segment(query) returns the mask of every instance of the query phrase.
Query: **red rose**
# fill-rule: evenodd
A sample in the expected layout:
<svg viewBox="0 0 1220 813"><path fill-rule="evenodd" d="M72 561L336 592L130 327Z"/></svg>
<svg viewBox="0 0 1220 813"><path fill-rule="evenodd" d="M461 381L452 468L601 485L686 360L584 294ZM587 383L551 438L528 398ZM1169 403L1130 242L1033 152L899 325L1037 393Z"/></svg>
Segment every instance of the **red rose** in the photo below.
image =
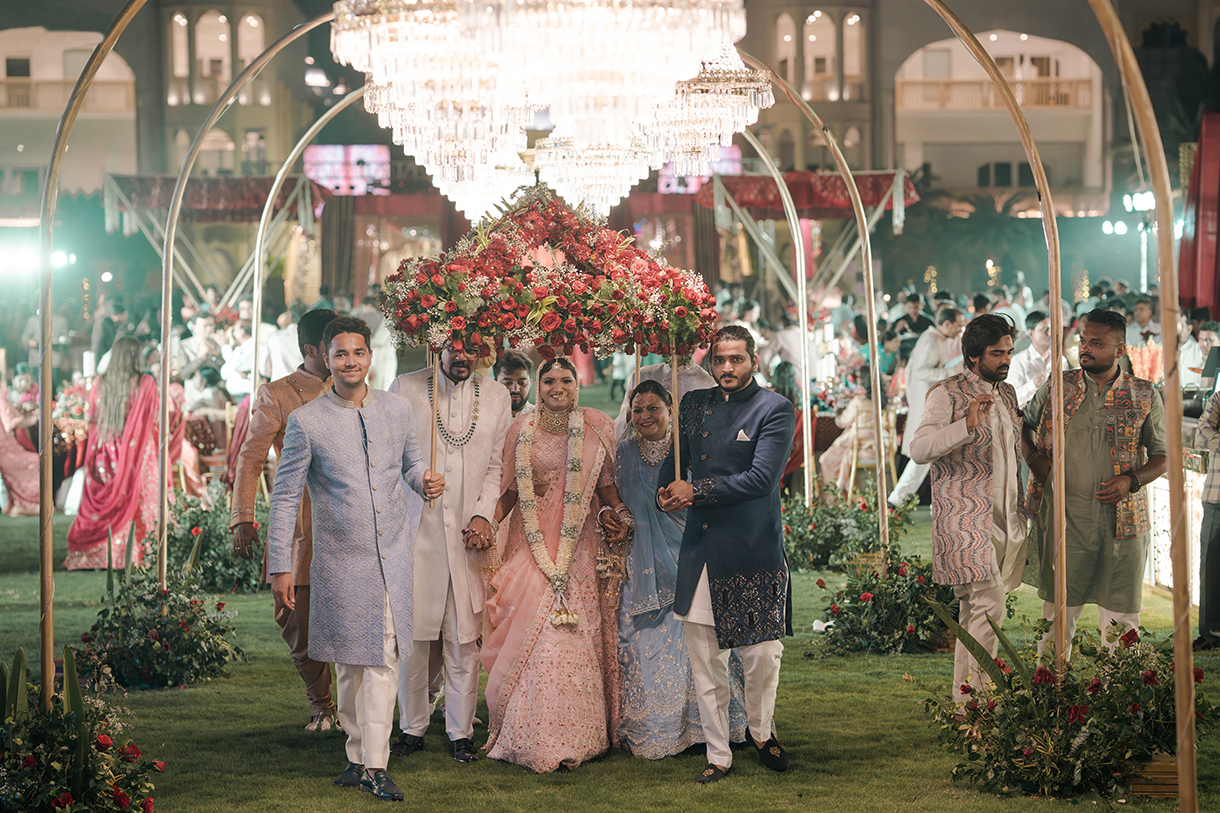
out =
<svg viewBox="0 0 1220 813"><path fill-rule="evenodd" d="M1085 721L1085 717L1088 713L1089 707L1080 705L1073 705L1068 708L1069 723L1080 723Z"/></svg>
<svg viewBox="0 0 1220 813"><path fill-rule="evenodd" d="M1023 754L1024 758L1029 759L1033 756L1034 752L1035 751L1031 748L1028 747L1023 750Z"/></svg>
<svg viewBox="0 0 1220 813"><path fill-rule="evenodd" d="M986 707L989 712L994 710L996 706L996 700L993 698L989 698L987 702Z"/></svg>
<svg viewBox="0 0 1220 813"><path fill-rule="evenodd" d="M191 535L196 537L200 535L202 531L199 526L191 527Z"/></svg>
<svg viewBox="0 0 1220 813"><path fill-rule="evenodd" d="M620 289L616 289L612 290L611 295L612 299L617 300L621 300L625 296L624 292Z"/></svg>
<svg viewBox="0 0 1220 813"><path fill-rule="evenodd" d="M130 797L116 785L112 785L112 795L115 806L121 809L127 808L130 804Z"/></svg>
<svg viewBox="0 0 1220 813"><path fill-rule="evenodd" d="M1042 685L1052 685L1055 681L1055 674L1047 667L1043 666L1039 666L1034 673L1032 680L1033 685L1037 686Z"/></svg>
<svg viewBox="0 0 1220 813"><path fill-rule="evenodd" d="M603 327L601 321L598 319L589 320L588 327L594 334L598 334L602 332Z"/></svg>
<svg viewBox="0 0 1220 813"><path fill-rule="evenodd" d="M867 592L860 594L860 600L864 602L870 602L874 598L874 594Z"/></svg>
<svg viewBox="0 0 1220 813"><path fill-rule="evenodd" d="M831 603L830 610L833 615L837 616L842 613L842 608L837 604Z"/></svg>
<svg viewBox="0 0 1220 813"><path fill-rule="evenodd" d="M621 329L616 327L611 329L611 339L616 344L622 344L626 338L628 334Z"/></svg>
<svg viewBox="0 0 1220 813"><path fill-rule="evenodd" d="M453 318L450 323L453 330L462 330L466 328L467 324L466 320L463 317L459 316Z"/></svg>
<svg viewBox="0 0 1220 813"><path fill-rule="evenodd" d="M444 278L439 274L433 274L431 278L432 283L437 286L444 286Z"/></svg>
<svg viewBox="0 0 1220 813"><path fill-rule="evenodd" d="M168 643L169 642L164 642L163 641L162 646L163 651L169 651L170 647Z"/></svg>
<svg viewBox="0 0 1220 813"><path fill-rule="evenodd" d="M1101 681L1096 678L1091 680L1087 690L1089 694L1094 695L1098 694L1101 689Z"/></svg>
<svg viewBox="0 0 1220 813"><path fill-rule="evenodd" d="M160 636L158 630L154 629L151 629L148 634L149 637L154 640L158 640Z"/></svg>
<svg viewBox="0 0 1220 813"><path fill-rule="evenodd" d="M916 627L912 624L908 624L906 628L906 634L910 636L916 634Z"/></svg>
<svg viewBox="0 0 1220 813"><path fill-rule="evenodd" d="M154 768L159 772L164 773L166 770L166 763L163 761L155 761L154 764Z"/></svg>
<svg viewBox="0 0 1220 813"><path fill-rule="evenodd" d="M572 293L578 295L584 294L588 290L588 286L582 281L578 280L572 284L571 289Z"/></svg>
<svg viewBox="0 0 1220 813"><path fill-rule="evenodd" d="M222 611L226 605L226 602L221 601L216 604L216 611L218 612Z"/></svg>
<svg viewBox="0 0 1220 813"><path fill-rule="evenodd" d="M427 282L428 276L421 271L417 273L416 278L416 284L423 284Z"/></svg>
<svg viewBox="0 0 1220 813"><path fill-rule="evenodd" d="M436 297L430 294L421 295L420 302L422 308L429 309L434 306L438 301Z"/></svg>
<svg viewBox="0 0 1220 813"><path fill-rule="evenodd" d="M110 749L113 743L109 736L102 734L97 737L94 744L95 749L100 752L104 752Z"/></svg>
<svg viewBox="0 0 1220 813"><path fill-rule="evenodd" d="M790 527L788 525L784 525L783 528L783 532L786 533L790 533L791 531Z"/></svg>
<svg viewBox="0 0 1220 813"><path fill-rule="evenodd" d="M1138 715L1140 711L1140 706L1138 702L1132 702L1129 707L1129 712L1133 715Z"/></svg>
<svg viewBox="0 0 1220 813"><path fill-rule="evenodd" d="M141 805L142 813L153 813L154 807L154 800L151 796L142 801Z"/></svg>
<svg viewBox="0 0 1220 813"><path fill-rule="evenodd" d="M1159 684L1156 670L1149 670L1144 672L1142 676L1143 685L1150 686L1160 685Z"/></svg>
<svg viewBox="0 0 1220 813"><path fill-rule="evenodd" d="M970 695L974 693L975 689L969 684L961 684L959 688L960 694L965 695Z"/></svg>
<svg viewBox="0 0 1220 813"><path fill-rule="evenodd" d="M506 311L512 311L517 308L517 304L514 299L510 297L502 301L501 304L502 309Z"/></svg>
<svg viewBox="0 0 1220 813"><path fill-rule="evenodd" d="M562 321L561 317L556 313L552 311L543 315L540 321L539 326L544 332L549 333L553 332L561 325Z"/></svg>
<svg viewBox="0 0 1220 813"><path fill-rule="evenodd" d="M1193 674L1195 683L1201 684L1204 679L1204 669L1197 667L1193 667Z"/></svg>
<svg viewBox="0 0 1220 813"><path fill-rule="evenodd" d="M81 634L80 638L83 644L90 644L93 640L92 636L87 632Z"/></svg>
<svg viewBox="0 0 1220 813"><path fill-rule="evenodd" d="M818 587L822 589L825 589L825 583L823 579L819 578L816 581L817 588Z"/></svg>
<svg viewBox="0 0 1220 813"><path fill-rule="evenodd" d="M809 530L811 531L815 530L817 525L816 521L812 521L809 525Z"/></svg>
<svg viewBox="0 0 1220 813"><path fill-rule="evenodd" d="M862 497L859 502L859 510L864 511L868 511L868 503Z"/></svg>
<svg viewBox="0 0 1220 813"><path fill-rule="evenodd" d="M549 293L549 289L543 285L539 285L532 288L532 292L535 297L540 299L546 297Z"/></svg>
<svg viewBox="0 0 1220 813"><path fill-rule="evenodd" d="M22 761L21 765L21 769L26 769L35 767L36 761L33 755L27 755Z"/></svg>
<svg viewBox="0 0 1220 813"><path fill-rule="evenodd" d="M553 348L547 345L543 345L538 348L539 354L545 359L549 360L555 358L556 354Z"/></svg>
<svg viewBox="0 0 1220 813"><path fill-rule="evenodd" d="M69 791L65 791L64 793L52 800L52 809L61 809L69 807L73 805L75 801Z"/></svg>
<svg viewBox="0 0 1220 813"><path fill-rule="evenodd" d="M918 584L924 584L925 582L924 576L920 575L916 577L916 580Z"/></svg>
<svg viewBox="0 0 1220 813"><path fill-rule="evenodd" d="M563 322L564 331L568 333L575 333L578 329L578 325L575 319L569 318Z"/></svg>
<svg viewBox="0 0 1220 813"><path fill-rule="evenodd" d="M467 288L465 284L460 282L458 285L458 291L463 293L466 292Z"/></svg>
<svg viewBox="0 0 1220 813"><path fill-rule="evenodd" d="M517 306L515 313L518 318L524 318L528 315L529 309L527 305L522 304Z"/></svg>
<svg viewBox="0 0 1220 813"><path fill-rule="evenodd" d="M1125 650L1129 648L1140 640L1137 629L1131 629L1122 635L1119 640Z"/></svg>
<svg viewBox="0 0 1220 813"><path fill-rule="evenodd" d="M898 569L898 576L903 577L908 576L908 567L906 563L902 563Z"/></svg>
<svg viewBox="0 0 1220 813"><path fill-rule="evenodd" d="M456 303L452 301L447 301L444 306L444 310L448 313L453 313L457 311L458 307Z"/></svg>
<svg viewBox="0 0 1220 813"><path fill-rule="evenodd" d="M567 309L568 313L574 315L578 315L581 311L581 307L579 302L573 301L568 304Z"/></svg>
<svg viewBox="0 0 1220 813"><path fill-rule="evenodd" d="M686 317L688 312L686 308L682 306L678 306L674 311L674 315L678 318L682 318Z"/></svg>
<svg viewBox="0 0 1220 813"><path fill-rule="evenodd" d="M252 524L254 529L257 530L261 527L260 523L258 521L254 521Z"/></svg>
<svg viewBox="0 0 1220 813"><path fill-rule="evenodd" d="M141 755L140 749L134 744L129 744L122 747L119 752L120 759L125 762L131 763L136 761Z"/></svg>

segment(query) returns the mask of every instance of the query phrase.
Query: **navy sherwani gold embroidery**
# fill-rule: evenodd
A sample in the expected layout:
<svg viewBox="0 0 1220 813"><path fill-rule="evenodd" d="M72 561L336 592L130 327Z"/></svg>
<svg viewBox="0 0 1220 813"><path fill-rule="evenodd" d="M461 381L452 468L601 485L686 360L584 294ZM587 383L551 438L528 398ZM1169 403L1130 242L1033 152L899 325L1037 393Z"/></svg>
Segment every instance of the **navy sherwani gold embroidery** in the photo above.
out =
<svg viewBox="0 0 1220 813"><path fill-rule="evenodd" d="M726 396L718 387L690 392L681 400L679 429L683 472L695 488L695 504L691 507L681 546L673 610L678 615L687 615L701 575L706 565L717 638L722 649L752 645L792 634L789 572L784 551L779 486L795 433L795 412L789 400L754 383ZM658 474L658 489L674 481L673 448Z"/></svg>

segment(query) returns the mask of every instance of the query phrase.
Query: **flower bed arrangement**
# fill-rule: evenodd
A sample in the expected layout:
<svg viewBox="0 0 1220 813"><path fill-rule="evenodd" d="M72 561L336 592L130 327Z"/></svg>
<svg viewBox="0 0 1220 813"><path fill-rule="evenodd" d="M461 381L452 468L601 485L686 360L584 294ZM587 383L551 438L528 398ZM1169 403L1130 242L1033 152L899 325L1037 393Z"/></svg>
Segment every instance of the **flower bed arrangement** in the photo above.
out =
<svg viewBox="0 0 1220 813"><path fill-rule="evenodd" d="M933 693L925 707L940 729L939 740L963 759L953 770L953 776L998 793L1020 792L1050 797L1068 797L1094 791L1106 798L1125 790L1144 760L1176 753L1173 652L1172 638L1162 641L1143 630L1125 633L1111 649L1090 633L1078 633L1074 640L1075 652L1063 675L1058 675L1049 661L1038 660L1035 643L1050 630L1050 621L1039 619L1027 646L1018 651L1004 633L997 629L1001 650L995 660L949 616L947 608L938 606L935 610L973 652L987 672L989 683L971 692L963 710L951 698ZM1197 690L1195 705L1198 730L1206 731L1220 719L1220 709ZM1196 684L1205 681L1203 669L1194 669Z"/></svg>
<svg viewBox="0 0 1220 813"><path fill-rule="evenodd" d="M826 630L823 650L826 654L839 655L860 651L884 654L924 652L942 645L948 638L948 629L933 611L927 600L932 599L947 606L956 604L952 587L933 583L931 563L925 563L917 556L905 559L897 548L891 548L891 568L885 579L876 569L861 569L848 579L844 588L833 592L820 578L816 584L827 593L823 620L833 622Z"/></svg>
<svg viewBox="0 0 1220 813"><path fill-rule="evenodd" d="M208 500L192 497L181 491L175 491L172 523L169 528L167 544L167 564L169 569L179 571L189 564L200 590L209 593L255 593L264 587L262 556L256 556L250 560L243 559L234 552L228 528L230 523L229 512L210 507L223 504L223 483L217 478L208 483ZM261 492L255 499L255 528L265 527L270 509ZM156 546L154 536L145 545Z"/></svg>
<svg viewBox="0 0 1220 813"><path fill-rule="evenodd" d="M833 498L833 506L818 501L808 508L802 496L786 497L782 503L785 545L789 563L799 570L823 569L827 567L843 567L862 554L880 551L877 510L889 510L889 542L892 550L914 524L911 514L918 500L911 498L898 508L893 508L878 500L875 482L869 479L861 493L847 503L833 481L821 484L822 493Z"/></svg>
<svg viewBox="0 0 1220 813"><path fill-rule="evenodd" d="M717 319L713 299L699 275L670 267L633 244L633 240L607 228L600 218L583 208L572 210L549 189L541 185L520 191L498 218L486 220L440 258L409 258L386 280L380 305L398 344L409 346L478 346L483 356L501 342L536 345L545 358L579 349L605 357L621 346L624 350L686 355L709 342Z"/></svg>
<svg viewBox="0 0 1220 813"><path fill-rule="evenodd" d="M97 686L104 687L112 682L127 688L155 688L183 685L226 675L225 668L229 661L244 657L242 650L233 642L232 611L225 613L225 602L201 591L197 580L192 573L169 572L166 590L160 589L154 567L131 570L121 578L117 591L112 588L104 599L97 621L81 638L84 649L80 657L81 668Z"/></svg>
<svg viewBox="0 0 1220 813"><path fill-rule="evenodd" d="M83 693L77 681L73 649L64 647L65 678L63 690L53 695L49 712L31 696L39 689L28 681L24 650L17 651L11 671L6 664L0 664L0 703L4 704L0 721L0 809L14 813L49 813L55 811L135 811L153 813L154 775L166 771L166 763L147 758L138 746L123 736L131 715L124 709L97 696Z"/></svg>

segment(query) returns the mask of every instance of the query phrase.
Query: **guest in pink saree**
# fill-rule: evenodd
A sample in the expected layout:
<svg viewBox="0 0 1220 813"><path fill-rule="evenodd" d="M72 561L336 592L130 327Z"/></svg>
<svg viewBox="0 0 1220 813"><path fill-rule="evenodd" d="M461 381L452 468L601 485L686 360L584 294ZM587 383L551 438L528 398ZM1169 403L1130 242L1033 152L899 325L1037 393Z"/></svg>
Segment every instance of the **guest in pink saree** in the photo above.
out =
<svg viewBox="0 0 1220 813"><path fill-rule="evenodd" d="M16 437L17 431L37 425L39 417L37 412L24 412L10 402L6 395L0 393L0 473L7 495L7 503L4 508L4 514L11 516L37 515L39 511L39 483L38 454L25 448Z"/></svg>
<svg viewBox="0 0 1220 813"><path fill-rule="evenodd" d="M540 773L574 767L605 752L612 745L620 711L617 653L617 586L598 577L599 554L607 550L599 539L598 524L615 551L623 550L633 522L614 485L615 465L612 421L605 414L576 406L579 387L575 365L564 357L544 362L539 371L539 408L511 424L506 444L502 495L495 520L509 522L502 563L490 583L487 618L491 628L481 652L481 662L489 673L485 692L490 713L488 755ZM569 460L570 450L580 457ZM570 513L565 523L565 503Z"/></svg>
<svg viewBox="0 0 1220 813"><path fill-rule="evenodd" d="M109 368L94 385L90 394L90 423L85 459L85 483L81 506L67 534L68 555L64 565L68 570L106 568L108 533L113 532L113 562L120 567L124 560L128 536L134 524L133 563L142 563L144 552L143 539L156 528L158 509L158 390L155 377L142 373L140 345L135 339L124 337L113 343Z"/></svg>

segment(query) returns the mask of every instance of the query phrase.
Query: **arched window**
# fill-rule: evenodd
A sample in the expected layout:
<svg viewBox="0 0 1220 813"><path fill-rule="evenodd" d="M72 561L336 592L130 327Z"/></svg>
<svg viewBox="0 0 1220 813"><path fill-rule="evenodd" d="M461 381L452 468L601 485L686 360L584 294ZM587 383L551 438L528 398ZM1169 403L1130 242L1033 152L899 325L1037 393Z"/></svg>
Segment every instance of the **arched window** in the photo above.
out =
<svg viewBox="0 0 1220 813"><path fill-rule="evenodd" d="M197 104L213 104L221 91L231 80L231 30L228 18L213 9L204 14L195 25L197 80L194 99Z"/></svg>
<svg viewBox="0 0 1220 813"><path fill-rule="evenodd" d="M243 70L265 49L265 27L261 17L255 14L246 14L237 22L237 71ZM262 105L270 105L270 94L266 81L256 80L239 95L239 103L245 105L256 103Z"/></svg>
<svg viewBox="0 0 1220 813"><path fill-rule="evenodd" d="M837 98L836 65L836 36L835 25L829 14L817 8L806 17L803 27L804 71L804 87L803 94L808 100L815 101L833 100Z"/></svg>
<svg viewBox="0 0 1220 813"><path fill-rule="evenodd" d="M864 19L860 13L848 10L843 21L843 100L859 101L864 99L864 90L865 42Z"/></svg>
<svg viewBox="0 0 1220 813"><path fill-rule="evenodd" d="M796 34L796 28L792 16L785 12L778 17L776 27L776 69L779 74L790 83L795 82L797 44L795 40Z"/></svg>
<svg viewBox="0 0 1220 813"><path fill-rule="evenodd" d="M170 79L167 91L167 104L171 106L189 104L189 65L190 61L188 19L183 13L177 12L172 15L169 25L170 61Z"/></svg>

